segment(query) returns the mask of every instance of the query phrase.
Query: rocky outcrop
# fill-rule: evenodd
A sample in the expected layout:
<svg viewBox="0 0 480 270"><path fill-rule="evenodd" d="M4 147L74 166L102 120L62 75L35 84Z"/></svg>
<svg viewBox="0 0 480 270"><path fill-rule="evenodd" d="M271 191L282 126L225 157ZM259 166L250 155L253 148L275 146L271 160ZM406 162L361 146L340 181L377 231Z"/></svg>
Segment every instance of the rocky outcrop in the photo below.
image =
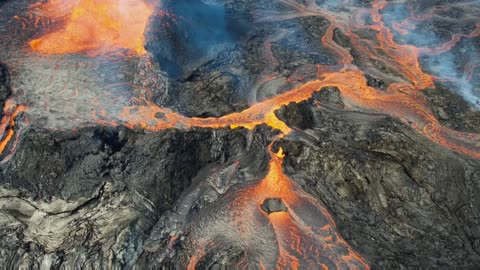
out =
<svg viewBox="0 0 480 270"><path fill-rule="evenodd" d="M127 188L124 184L117 182L107 182L98 187L91 196L85 197L67 201L59 198L40 199L29 196L24 190L1 188L0 193L0 228L2 240L0 247L0 262L3 267L14 269L64 269L75 268L80 265L89 269L132 267L142 251L142 240L152 227L155 221L155 211L153 203L138 193Z"/></svg>
<svg viewBox="0 0 480 270"><path fill-rule="evenodd" d="M6 99L10 96L11 92L9 78L9 76L7 68L4 64L0 63L0 111L4 112L3 111L3 109Z"/></svg>
<svg viewBox="0 0 480 270"><path fill-rule="evenodd" d="M81 265L92 268L105 267L132 267L144 251L143 245L160 215L174 206L181 193L190 186L195 175L210 175L213 164L219 164L240 159L251 165L249 170L260 171L266 167L261 161L266 159L265 155L257 154L258 150L264 148L266 130L254 134L243 130L213 129L197 129L189 131L168 130L157 133L143 133L120 128L85 128L74 133L59 132L53 133L42 130L26 130L10 162L2 168L0 178L3 187L0 193L0 212L3 244L0 248L2 264L11 267L74 267ZM217 195L226 192L231 185L239 181L244 181L242 177L232 182L225 177L238 170L238 161L210 176L208 181L194 180L202 185L206 182L209 190ZM187 209L197 202L197 197L191 203L186 205ZM185 218L191 219L193 215L186 212ZM150 259L146 256L146 266ZM168 227L169 233L174 227Z"/></svg>
<svg viewBox="0 0 480 270"><path fill-rule="evenodd" d="M260 207L265 213L269 214L277 212L287 212L288 210L288 208L283 202L280 198L269 198L264 201L264 202Z"/></svg>

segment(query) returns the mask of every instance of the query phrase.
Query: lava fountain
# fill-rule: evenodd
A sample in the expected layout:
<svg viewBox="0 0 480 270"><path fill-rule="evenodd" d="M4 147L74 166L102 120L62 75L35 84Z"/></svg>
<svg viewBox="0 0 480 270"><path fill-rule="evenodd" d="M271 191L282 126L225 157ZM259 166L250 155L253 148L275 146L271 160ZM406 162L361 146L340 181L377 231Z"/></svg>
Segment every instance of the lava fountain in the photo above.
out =
<svg viewBox="0 0 480 270"><path fill-rule="evenodd" d="M33 7L40 9L40 12L53 21L61 21L62 24L60 28L37 39L30 41L29 44L32 49L43 54L65 54L81 52L85 52L91 56L97 55L119 49L127 49L136 54L144 54L145 50L143 46L143 33L149 17L153 12L153 8L142 0L102 0L98 1L90 0L79 0L75 1L61 0L52 0L44 4L37 4Z"/></svg>

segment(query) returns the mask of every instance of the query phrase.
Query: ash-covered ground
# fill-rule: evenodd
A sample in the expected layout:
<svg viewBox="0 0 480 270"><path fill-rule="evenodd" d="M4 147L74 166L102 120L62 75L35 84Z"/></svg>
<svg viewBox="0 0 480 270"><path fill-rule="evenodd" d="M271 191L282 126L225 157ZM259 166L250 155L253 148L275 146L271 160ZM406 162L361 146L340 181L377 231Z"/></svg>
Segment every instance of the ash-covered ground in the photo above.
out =
<svg viewBox="0 0 480 270"><path fill-rule="evenodd" d="M480 258L480 86L480 4L476 1L338 1L170 0L146 2L154 9L144 33L146 54L135 55L121 49L93 56L85 51L66 54L45 54L32 50L28 42L64 27L65 19L46 19L33 0L0 0L0 104L2 113L0 151L0 264L8 269L187 269L273 268L288 269L352 268L397 269L480 267Z"/></svg>

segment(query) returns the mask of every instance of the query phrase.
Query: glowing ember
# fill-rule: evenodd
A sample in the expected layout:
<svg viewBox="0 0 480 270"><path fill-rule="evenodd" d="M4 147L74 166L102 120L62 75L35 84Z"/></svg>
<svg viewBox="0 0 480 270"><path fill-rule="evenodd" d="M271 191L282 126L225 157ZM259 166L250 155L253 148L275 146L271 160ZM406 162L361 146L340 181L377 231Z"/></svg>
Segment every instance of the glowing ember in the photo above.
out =
<svg viewBox="0 0 480 270"><path fill-rule="evenodd" d="M48 18L55 20L60 20L63 24L61 28L32 41L28 44L36 51L46 54L64 54L82 52L86 52L91 56L93 56L118 49L128 49L137 54L142 54L146 52L143 46L143 33L149 17L152 13L153 9L141 0L80 0L76 1L62 0L52 0L45 4L39 4L38 7Z"/></svg>

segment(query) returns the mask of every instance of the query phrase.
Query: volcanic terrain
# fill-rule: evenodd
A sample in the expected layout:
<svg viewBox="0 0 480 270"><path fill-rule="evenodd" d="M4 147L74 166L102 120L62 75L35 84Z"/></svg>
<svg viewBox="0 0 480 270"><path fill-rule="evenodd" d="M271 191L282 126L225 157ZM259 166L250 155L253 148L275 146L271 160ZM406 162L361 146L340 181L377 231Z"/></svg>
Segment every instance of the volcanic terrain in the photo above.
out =
<svg viewBox="0 0 480 270"><path fill-rule="evenodd" d="M480 21L480 1L357 0L0 0L0 265L7 269L408 269L480 267Z"/></svg>

